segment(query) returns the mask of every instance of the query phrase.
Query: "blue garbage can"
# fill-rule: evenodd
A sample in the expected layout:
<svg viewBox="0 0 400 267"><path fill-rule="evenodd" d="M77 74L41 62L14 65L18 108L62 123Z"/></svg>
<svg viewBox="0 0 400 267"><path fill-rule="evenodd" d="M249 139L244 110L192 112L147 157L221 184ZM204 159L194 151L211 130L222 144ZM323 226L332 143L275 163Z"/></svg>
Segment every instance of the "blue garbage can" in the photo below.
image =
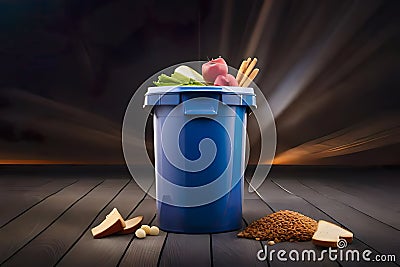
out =
<svg viewBox="0 0 400 267"><path fill-rule="evenodd" d="M212 233L229 231L240 229L242 222L243 178L245 163L245 156L247 113L250 106L255 106L255 95L252 88L211 86L180 86L176 87L167 86L163 87L150 87L146 93L144 106L153 107L154 147L156 183L157 213L160 228L165 231L184 233Z"/></svg>

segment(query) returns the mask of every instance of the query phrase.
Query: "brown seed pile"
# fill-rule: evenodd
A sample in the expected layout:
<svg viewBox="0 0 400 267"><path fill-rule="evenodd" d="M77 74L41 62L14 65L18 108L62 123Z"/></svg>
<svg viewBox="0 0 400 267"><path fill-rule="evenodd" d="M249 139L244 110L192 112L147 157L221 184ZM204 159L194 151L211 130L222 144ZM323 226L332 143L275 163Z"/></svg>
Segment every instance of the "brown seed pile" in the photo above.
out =
<svg viewBox="0 0 400 267"><path fill-rule="evenodd" d="M284 241L310 241L317 228L317 221L297 212L286 210L282 210L259 219L252 223L242 231L238 233L237 237L241 237L259 240L271 240L276 243Z"/></svg>

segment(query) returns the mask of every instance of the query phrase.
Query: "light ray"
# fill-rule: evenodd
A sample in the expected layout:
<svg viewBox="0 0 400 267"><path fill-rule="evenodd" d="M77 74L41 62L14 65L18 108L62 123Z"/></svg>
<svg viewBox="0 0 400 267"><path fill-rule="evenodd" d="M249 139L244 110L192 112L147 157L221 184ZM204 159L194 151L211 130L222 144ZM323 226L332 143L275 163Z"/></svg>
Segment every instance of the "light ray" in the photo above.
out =
<svg viewBox="0 0 400 267"><path fill-rule="evenodd" d="M400 143L400 129L399 114L393 114L390 116L388 115L376 117L371 120L365 121L357 125L340 130L331 134L308 142L283 152L276 156L274 160L274 164L306 164L310 162L318 162L314 160L330 157L335 157L373 149L390 145Z"/></svg>

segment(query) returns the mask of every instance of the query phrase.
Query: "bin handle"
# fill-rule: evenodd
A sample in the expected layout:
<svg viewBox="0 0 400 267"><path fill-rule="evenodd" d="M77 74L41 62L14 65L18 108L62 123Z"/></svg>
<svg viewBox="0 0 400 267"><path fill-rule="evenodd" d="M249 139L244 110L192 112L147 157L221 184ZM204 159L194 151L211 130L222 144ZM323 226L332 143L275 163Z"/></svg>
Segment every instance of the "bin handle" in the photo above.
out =
<svg viewBox="0 0 400 267"><path fill-rule="evenodd" d="M196 97L198 98L193 98L189 101L185 101L183 102L184 110L184 114L187 115L217 115L218 113L218 109L219 101L220 100L207 97Z"/></svg>

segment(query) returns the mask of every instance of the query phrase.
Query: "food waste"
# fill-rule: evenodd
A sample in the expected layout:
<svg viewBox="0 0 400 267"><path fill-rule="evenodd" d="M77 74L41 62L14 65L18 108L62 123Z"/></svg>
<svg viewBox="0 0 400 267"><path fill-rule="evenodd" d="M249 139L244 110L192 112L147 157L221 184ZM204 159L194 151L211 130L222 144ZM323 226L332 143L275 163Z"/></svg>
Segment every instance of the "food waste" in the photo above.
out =
<svg viewBox="0 0 400 267"><path fill-rule="evenodd" d="M135 233L136 238L142 239L149 235L154 236L159 235L160 231L157 226L152 226L141 224L144 216L137 216L131 219L125 220L119 212L117 208L113 208L113 209L100 224L91 229L92 234L94 238L101 238L109 236L115 234L128 234Z"/></svg>
<svg viewBox="0 0 400 267"><path fill-rule="evenodd" d="M322 220L317 221L307 216L297 212L289 210L280 210L280 211L272 213L253 222L237 234L238 237L258 240L263 241L267 241L267 245L273 245L279 242L287 241L291 242L298 241L312 241L315 245L325 247L339 247L345 239L346 244L351 243L353 239L353 233L346 229L333 223Z"/></svg>
<svg viewBox="0 0 400 267"><path fill-rule="evenodd" d="M201 74L188 66L184 65L177 67L171 75L162 74L159 76L157 81L153 82L156 86L205 86L209 85L220 86L235 86L248 87L258 74L259 69L255 67L258 58L250 58L243 60L240 66L236 77L229 73L227 62L222 57L218 57L207 62L202 65L202 72Z"/></svg>
<svg viewBox="0 0 400 267"><path fill-rule="evenodd" d="M313 235L317 229L317 221L311 218L297 212L288 210L282 210L268 215L255 221L252 223L242 231L237 234L238 237L241 237L259 240L273 241L275 243L286 241L307 241L311 240Z"/></svg>

